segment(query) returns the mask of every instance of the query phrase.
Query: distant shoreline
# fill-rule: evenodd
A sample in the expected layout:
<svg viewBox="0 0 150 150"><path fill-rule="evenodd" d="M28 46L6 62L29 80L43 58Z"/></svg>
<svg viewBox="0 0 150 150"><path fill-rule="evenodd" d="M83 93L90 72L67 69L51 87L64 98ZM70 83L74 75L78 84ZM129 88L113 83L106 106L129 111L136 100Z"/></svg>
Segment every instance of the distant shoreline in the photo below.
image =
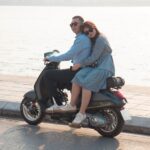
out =
<svg viewBox="0 0 150 150"><path fill-rule="evenodd" d="M10 0L0 0L0 6L77 6L86 7L91 6L95 7L108 6L140 6L150 6L150 0L91 0L93 1L89 0Z"/></svg>

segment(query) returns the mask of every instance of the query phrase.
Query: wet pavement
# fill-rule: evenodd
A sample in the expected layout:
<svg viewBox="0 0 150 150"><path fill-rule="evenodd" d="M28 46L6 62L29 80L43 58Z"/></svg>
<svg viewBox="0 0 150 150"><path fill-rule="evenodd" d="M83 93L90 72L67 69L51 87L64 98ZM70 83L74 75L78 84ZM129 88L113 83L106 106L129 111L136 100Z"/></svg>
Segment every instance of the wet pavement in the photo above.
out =
<svg viewBox="0 0 150 150"><path fill-rule="evenodd" d="M34 126L28 125L24 122L17 120L12 120L8 119L0 118L0 150L78 150L76 149L83 150L118 150L149 150L150 144L150 136L146 136L134 134L121 133L120 135L114 138L105 138L100 135L95 131L91 129L73 129L69 127L64 125L60 125L45 123L40 124L40 126Z"/></svg>

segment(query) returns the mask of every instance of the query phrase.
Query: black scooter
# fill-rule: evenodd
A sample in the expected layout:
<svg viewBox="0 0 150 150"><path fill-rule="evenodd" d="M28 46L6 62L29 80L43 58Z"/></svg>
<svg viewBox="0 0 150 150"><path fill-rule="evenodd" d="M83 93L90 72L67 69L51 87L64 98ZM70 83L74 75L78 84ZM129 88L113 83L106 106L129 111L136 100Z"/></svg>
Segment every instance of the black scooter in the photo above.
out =
<svg viewBox="0 0 150 150"><path fill-rule="evenodd" d="M117 136L122 130L124 125L125 121L130 119L130 117L126 111L124 107L127 102L126 98L120 93L119 89L123 86L125 82L124 81L121 77L111 77L107 79L107 88L104 90L102 90L97 93L93 93L91 99L90 103L87 109L87 117L80 126L82 127L90 128L94 129L99 132L102 136L111 137ZM35 89L30 91L25 94L20 106L20 108L21 114L24 120L29 124L33 125L37 125L43 121L45 114L50 115L51 119L55 120L59 123L70 123L74 118L76 113L79 111L81 98L80 100L79 98L79 103L76 108L78 108L76 112L46 112L46 111L42 105L41 105L38 100L42 98L41 97L39 86L40 80L45 70L54 69L60 69L60 63L56 62L49 62L43 70L39 76L36 82L35 83L34 88ZM58 94L57 101L55 98L51 99L49 99L48 104L50 106L54 104L57 104L58 98L61 103L61 105L65 105L68 101L68 97L64 90L65 89L71 90L71 84L69 85L68 84L61 86L59 85L57 89ZM53 54L56 50L53 51L45 54L44 56Z"/></svg>

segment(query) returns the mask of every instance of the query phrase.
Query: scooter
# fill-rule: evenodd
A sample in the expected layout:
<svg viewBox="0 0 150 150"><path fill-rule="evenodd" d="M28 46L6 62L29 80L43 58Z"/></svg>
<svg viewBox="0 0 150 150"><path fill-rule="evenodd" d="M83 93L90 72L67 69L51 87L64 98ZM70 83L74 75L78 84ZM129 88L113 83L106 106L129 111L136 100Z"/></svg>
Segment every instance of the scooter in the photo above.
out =
<svg viewBox="0 0 150 150"><path fill-rule="evenodd" d="M125 83L124 79L120 77L109 77L107 80L107 88L103 90L101 90L97 93L93 93L88 107L86 112L87 116L80 126L80 127L91 128L95 130L103 136L108 137L114 137L118 135L122 130L125 122L126 120L130 120L130 117L128 113L125 109L125 106L127 102L126 98L123 95L119 90ZM34 86L34 90L29 91L25 94L20 106L20 111L23 118L28 124L33 125L37 125L42 122L45 116L46 115L50 116L50 118L59 123L66 123L68 124L74 119L75 115L79 110L81 102L81 97L79 98L79 102L77 106L77 111L75 112L56 112L58 111L47 112L43 106L39 103L39 99L41 98L40 88L39 84L42 77L45 71L51 69L60 69L60 63L56 62L48 62L36 81ZM68 84L61 86L59 85L57 89L57 96L58 94L57 101L54 97L48 101L48 106L46 107L49 107L53 105L57 105L58 100L59 98L59 105L66 105L69 100L68 99L68 95L65 91L64 89L71 90L71 81L69 85ZM59 51L55 50L51 52L49 52L44 54L44 57L48 55L52 55L54 53Z"/></svg>

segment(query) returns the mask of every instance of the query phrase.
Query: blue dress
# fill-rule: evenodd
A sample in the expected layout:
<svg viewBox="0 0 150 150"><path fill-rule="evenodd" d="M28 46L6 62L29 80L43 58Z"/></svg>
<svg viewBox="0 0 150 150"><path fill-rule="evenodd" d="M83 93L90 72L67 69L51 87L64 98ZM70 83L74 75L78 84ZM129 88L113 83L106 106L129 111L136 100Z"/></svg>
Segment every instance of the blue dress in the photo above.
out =
<svg viewBox="0 0 150 150"><path fill-rule="evenodd" d="M112 52L112 50L106 38L102 35L100 35L96 40L94 46L93 46L91 55L87 58L80 62L82 69L79 71L77 73L74 78L73 77L72 83L75 83L79 85L83 88L87 89L94 92L98 92L101 89L105 89L106 87L106 79L109 77L113 76L115 73L115 69L113 59L111 54ZM97 62L97 66L93 68L94 67L89 67L89 65L93 64L93 63Z"/></svg>

